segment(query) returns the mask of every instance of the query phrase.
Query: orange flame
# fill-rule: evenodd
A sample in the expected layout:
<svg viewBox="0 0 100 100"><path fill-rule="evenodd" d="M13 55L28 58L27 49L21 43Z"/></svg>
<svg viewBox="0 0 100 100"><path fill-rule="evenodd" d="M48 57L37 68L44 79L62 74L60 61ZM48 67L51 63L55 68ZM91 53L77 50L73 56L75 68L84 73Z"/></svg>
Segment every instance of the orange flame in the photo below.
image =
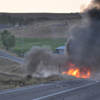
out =
<svg viewBox="0 0 100 100"><path fill-rule="evenodd" d="M91 73L89 68L85 68L84 66L80 68L78 67L75 66L77 65L70 63L69 64L68 71L63 72L63 74L66 74L74 76L78 78L90 78Z"/></svg>

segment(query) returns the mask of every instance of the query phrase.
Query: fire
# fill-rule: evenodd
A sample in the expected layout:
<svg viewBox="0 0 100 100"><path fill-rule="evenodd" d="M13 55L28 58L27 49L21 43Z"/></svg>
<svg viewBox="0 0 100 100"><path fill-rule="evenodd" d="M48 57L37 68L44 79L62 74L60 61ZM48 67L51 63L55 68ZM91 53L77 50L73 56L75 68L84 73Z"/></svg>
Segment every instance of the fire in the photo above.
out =
<svg viewBox="0 0 100 100"><path fill-rule="evenodd" d="M74 76L78 78L90 78L91 73L89 68L85 68L83 65L81 68L76 66L75 64L69 63L68 71L63 72L63 74L66 74Z"/></svg>

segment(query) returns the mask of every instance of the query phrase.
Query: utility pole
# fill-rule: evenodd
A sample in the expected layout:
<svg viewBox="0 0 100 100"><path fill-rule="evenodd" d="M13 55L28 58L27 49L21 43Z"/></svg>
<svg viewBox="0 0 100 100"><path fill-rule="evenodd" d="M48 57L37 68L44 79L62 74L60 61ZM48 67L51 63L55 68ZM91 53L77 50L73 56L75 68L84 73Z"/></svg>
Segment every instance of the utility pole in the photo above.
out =
<svg viewBox="0 0 100 100"><path fill-rule="evenodd" d="M60 62L59 65L59 82L61 80L60 69Z"/></svg>
<svg viewBox="0 0 100 100"><path fill-rule="evenodd" d="M21 57L23 57L23 35L24 27L22 25L22 50Z"/></svg>

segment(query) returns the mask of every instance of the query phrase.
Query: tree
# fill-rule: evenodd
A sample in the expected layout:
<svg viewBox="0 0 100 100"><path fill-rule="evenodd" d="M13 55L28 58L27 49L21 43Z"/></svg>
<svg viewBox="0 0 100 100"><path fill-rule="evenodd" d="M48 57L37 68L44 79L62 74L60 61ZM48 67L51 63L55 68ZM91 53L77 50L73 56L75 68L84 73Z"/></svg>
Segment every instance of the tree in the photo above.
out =
<svg viewBox="0 0 100 100"><path fill-rule="evenodd" d="M4 30L1 34L1 39L2 43L4 46L4 48L5 46L8 51L9 49L10 48L15 46L15 44L16 40L14 35L10 35L12 34L6 30Z"/></svg>

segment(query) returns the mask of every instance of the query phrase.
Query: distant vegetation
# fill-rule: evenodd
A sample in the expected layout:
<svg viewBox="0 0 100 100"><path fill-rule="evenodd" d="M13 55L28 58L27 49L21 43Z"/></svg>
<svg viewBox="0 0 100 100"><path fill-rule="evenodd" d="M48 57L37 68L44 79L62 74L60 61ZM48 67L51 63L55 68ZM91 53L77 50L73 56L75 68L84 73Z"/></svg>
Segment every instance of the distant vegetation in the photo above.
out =
<svg viewBox="0 0 100 100"><path fill-rule="evenodd" d="M46 17L30 18L26 18L26 19L22 17L23 18L19 17L13 17L8 14L4 13L2 13L0 17L0 25L4 24L2 25L10 24L6 26L9 26L7 27L11 26L20 25L18 26L26 25L34 21L35 20L39 20L37 21L44 20L50 20L50 18Z"/></svg>
<svg viewBox="0 0 100 100"><path fill-rule="evenodd" d="M15 40L16 42L15 37L14 35L10 35L12 34L6 30L4 30L1 34L1 40L4 47L6 47L7 51L8 50L13 47L15 46Z"/></svg>
<svg viewBox="0 0 100 100"><path fill-rule="evenodd" d="M5 24L3 25L8 24L15 26L17 23L19 26L24 25L25 25L35 20L32 18L28 18L26 19L18 17L13 17L5 13L3 13L2 15L1 13L0 20L0 24Z"/></svg>
<svg viewBox="0 0 100 100"><path fill-rule="evenodd" d="M82 17L77 13L73 14L75 13L68 14L64 14L63 17L62 16L61 18L59 13L58 17L56 13L53 18L52 14L53 15L52 13L51 16L42 16L34 17L30 16L25 18L25 16L23 17L24 16L20 17L18 15L14 16L12 16L8 13L1 13L0 16L0 25L5 28L3 25L6 25L6 27L9 27L17 25L22 26L22 25L26 25L30 23L36 21L47 20L60 19L58 20L67 19L69 20L74 19L79 19ZM42 13L41 15L43 15Z"/></svg>

